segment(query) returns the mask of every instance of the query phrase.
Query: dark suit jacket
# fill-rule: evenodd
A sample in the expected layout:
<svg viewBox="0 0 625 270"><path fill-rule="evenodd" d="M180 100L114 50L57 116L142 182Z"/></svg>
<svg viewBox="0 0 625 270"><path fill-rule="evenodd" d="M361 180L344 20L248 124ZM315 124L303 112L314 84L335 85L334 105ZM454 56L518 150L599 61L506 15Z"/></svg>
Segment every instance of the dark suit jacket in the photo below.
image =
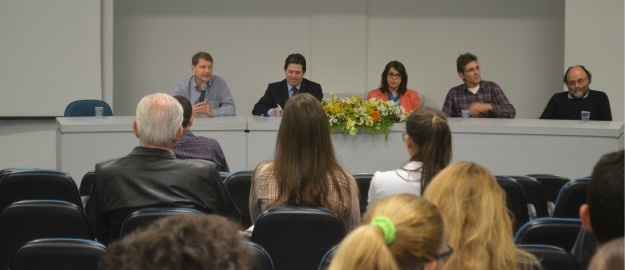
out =
<svg viewBox="0 0 625 270"><path fill-rule="evenodd" d="M289 97L288 90L289 92L287 80L285 79L281 81L269 84L265 93L255 105L252 112L253 115L266 115L269 109L277 107L277 103L284 109L286 101ZM323 97L321 85L305 78L302 81L299 91L299 93L309 93L311 94L321 101Z"/></svg>
<svg viewBox="0 0 625 270"><path fill-rule="evenodd" d="M192 159L183 160L177 159L170 151L154 148L136 147L130 154L124 157L96 164L95 178L87 205L87 213L92 226L95 230L98 241L107 244L114 240L118 239L122 223L128 214L140 208L157 206L188 207L194 208L203 212L217 214L239 219L241 214L234 204L220 177L215 164L209 161Z"/></svg>

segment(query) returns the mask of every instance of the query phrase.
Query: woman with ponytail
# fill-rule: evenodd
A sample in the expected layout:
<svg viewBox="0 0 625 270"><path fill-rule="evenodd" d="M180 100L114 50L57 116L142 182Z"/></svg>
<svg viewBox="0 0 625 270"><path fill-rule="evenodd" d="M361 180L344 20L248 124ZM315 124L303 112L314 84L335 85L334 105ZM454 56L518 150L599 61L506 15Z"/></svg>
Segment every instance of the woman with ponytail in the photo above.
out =
<svg viewBox="0 0 625 270"><path fill-rule="evenodd" d="M333 257L329 269L333 270L358 269L383 269L387 270L410 269L422 269L426 270L441 269L444 262L453 252L446 243L445 228L442 217L435 206L423 198L410 194L400 194L382 199L371 206L364 215L363 224L346 236Z"/></svg>
<svg viewBox="0 0 625 270"><path fill-rule="evenodd" d="M451 133L445 116L441 111L431 108L424 107L411 113L407 119L406 124L406 131L402 136L407 151L410 156L410 161L401 168L391 171L381 172L379 171L375 173L370 184L368 196L369 204L379 199L393 194L404 193L409 193L417 195L422 195L427 186L433 177L440 171L450 163L452 156Z"/></svg>

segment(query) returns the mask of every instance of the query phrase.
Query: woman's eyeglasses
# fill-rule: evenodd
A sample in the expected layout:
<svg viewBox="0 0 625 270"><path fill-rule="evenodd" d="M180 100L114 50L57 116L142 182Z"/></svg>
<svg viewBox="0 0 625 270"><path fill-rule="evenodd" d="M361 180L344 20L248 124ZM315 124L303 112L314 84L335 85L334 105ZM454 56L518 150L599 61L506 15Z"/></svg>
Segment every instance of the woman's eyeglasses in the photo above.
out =
<svg viewBox="0 0 625 270"><path fill-rule="evenodd" d="M387 73L387 77L393 79L401 79L402 75L401 73L396 73L398 74L393 73L389 73L391 72Z"/></svg>

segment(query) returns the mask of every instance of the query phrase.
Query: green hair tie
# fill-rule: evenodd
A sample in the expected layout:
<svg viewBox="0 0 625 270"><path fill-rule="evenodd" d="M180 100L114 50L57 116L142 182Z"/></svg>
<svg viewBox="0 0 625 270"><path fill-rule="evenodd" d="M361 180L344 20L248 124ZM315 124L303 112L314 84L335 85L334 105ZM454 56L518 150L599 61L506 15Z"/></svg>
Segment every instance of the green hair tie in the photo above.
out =
<svg viewBox="0 0 625 270"><path fill-rule="evenodd" d="M378 227L382 230L384 237L385 242L387 246L393 243L395 239L396 234L396 230L394 225L390 219L388 217L384 216L375 216L377 217L373 218L370 224Z"/></svg>

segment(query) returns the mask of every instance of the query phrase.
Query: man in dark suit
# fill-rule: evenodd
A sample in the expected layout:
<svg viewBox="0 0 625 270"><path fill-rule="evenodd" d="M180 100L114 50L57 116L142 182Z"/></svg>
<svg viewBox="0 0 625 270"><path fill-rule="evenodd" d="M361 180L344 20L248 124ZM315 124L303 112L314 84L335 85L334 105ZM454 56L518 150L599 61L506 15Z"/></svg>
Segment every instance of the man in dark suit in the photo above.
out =
<svg viewBox="0 0 625 270"><path fill-rule="evenodd" d="M253 115L280 116L287 100L292 96L299 93L309 93L311 94L321 101L323 94L320 84L314 82L304 78L306 70L306 61L303 55L299 54L291 54L286 58L284 66L286 79L279 82L269 84L265 93L255 105L252 112Z"/></svg>
<svg viewBox="0 0 625 270"><path fill-rule="evenodd" d="M173 146L182 136L183 109L179 102L171 96L163 93L156 93L145 97L139 102L132 128L139 141L139 146L134 148L127 156L98 163L95 168L95 178L86 209L91 225L95 230L98 241L107 244L119 237L122 224L127 215L140 208L157 206L174 207L191 207L207 213L212 213L231 217L237 221L241 214L234 204L219 175L216 164L207 160L189 159L177 159L172 150Z"/></svg>

